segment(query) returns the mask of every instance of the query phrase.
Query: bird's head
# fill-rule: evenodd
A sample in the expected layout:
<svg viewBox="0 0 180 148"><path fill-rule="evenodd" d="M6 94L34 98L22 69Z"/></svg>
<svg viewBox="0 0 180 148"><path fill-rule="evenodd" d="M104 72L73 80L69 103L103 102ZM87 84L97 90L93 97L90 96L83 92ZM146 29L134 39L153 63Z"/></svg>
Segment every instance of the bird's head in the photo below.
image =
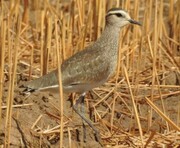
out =
<svg viewBox="0 0 180 148"><path fill-rule="evenodd" d="M134 20L130 17L129 13L122 9L118 8L114 8L110 9L107 13L106 18L106 24L112 25L112 26L116 27L120 27L120 28L127 25L128 24L132 24L141 25L141 23L138 23L140 22Z"/></svg>

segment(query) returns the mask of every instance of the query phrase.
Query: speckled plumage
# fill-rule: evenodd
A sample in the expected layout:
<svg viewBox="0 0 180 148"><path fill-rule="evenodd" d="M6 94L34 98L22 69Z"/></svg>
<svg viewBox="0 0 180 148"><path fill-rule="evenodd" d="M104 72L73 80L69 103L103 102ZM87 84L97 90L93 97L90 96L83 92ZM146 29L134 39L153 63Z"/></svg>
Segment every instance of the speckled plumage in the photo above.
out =
<svg viewBox="0 0 180 148"><path fill-rule="evenodd" d="M61 71L62 73L62 83L64 92L78 92L82 93L92 89L92 88L97 87L101 85L107 81L114 73L117 65L118 46L119 40L119 34L121 27L133 22L135 25L139 23L133 20L132 20L127 12L121 9L117 8L109 10L106 16L106 24L105 29L102 34L100 38L94 43L83 50L77 53L62 63ZM26 86L28 89L35 90L46 90L58 92L58 73L56 69L48 74L32 81L27 83Z"/></svg>

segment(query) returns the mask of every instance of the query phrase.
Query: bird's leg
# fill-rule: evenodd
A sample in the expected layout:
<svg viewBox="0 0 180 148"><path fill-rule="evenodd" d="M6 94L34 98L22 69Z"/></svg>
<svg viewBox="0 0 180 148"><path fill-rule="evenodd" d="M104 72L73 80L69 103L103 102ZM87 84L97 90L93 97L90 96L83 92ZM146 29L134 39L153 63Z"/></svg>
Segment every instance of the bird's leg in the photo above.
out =
<svg viewBox="0 0 180 148"><path fill-rule="evenodd" d="M94 131L96 140L100 143L101 147L102 145L101 139L99 133L99 132L95 127L90 120L85 117L83 113L82 115L81 111L80 113L78 109L78 104L82 102L83 101L86 94L87 93L84 93L80 95L80 96L74 105L72 106L75 112L89 125Z"/></svg>
<svg viewBox="0 0 180 148"><path fill-rule="evenodd" d="M81 95L80 96L76 102L76 104L74 105L78 106L78 104L81 104L81 108L80 111L82 111L78 113L80 113L84 116L85 111L84 110L84 101L86 93L84 93ZM85 143L86 141L86 128L85 123L82 117L83 129L83 139Z"/></svg>
<svg viewBox="0 0 180 148"><path fill-rule="evenodd" d="M86 141L86 128L84 120L82 118L83 128L83 139L85 143ZM84 104L85 95L83 95L82 98L83 98L81 104L81 109L80 110L83 115L85 115L85 111Z"/></svg>

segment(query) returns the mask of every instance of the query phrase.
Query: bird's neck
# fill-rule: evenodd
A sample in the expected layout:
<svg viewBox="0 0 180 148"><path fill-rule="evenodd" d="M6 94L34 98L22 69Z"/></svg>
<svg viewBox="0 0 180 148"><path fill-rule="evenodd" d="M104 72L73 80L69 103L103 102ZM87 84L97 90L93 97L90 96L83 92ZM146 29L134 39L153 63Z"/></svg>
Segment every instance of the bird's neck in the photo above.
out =
<svg viewBox="0 0 180 148"><path fill-rule="evenodd" d="M112 55L113 54L117 54L118 49L119 45L119 38L120 28L115 26L110 25L106 25L104 30L101 36L98 40L98 42L99 42L101 46L106 47L102 50L106 49L104 50L111 50ZM112 51L113 49L113 53Z"/></svg>

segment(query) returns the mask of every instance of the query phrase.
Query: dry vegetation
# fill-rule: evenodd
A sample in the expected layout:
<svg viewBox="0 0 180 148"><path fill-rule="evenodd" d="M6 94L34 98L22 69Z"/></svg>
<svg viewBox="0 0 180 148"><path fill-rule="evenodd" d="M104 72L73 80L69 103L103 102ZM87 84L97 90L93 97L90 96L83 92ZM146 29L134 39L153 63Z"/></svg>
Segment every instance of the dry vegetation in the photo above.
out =
<svg viewBox="0 0 180 148"><path fill-rule="evenodd" d="M100 147L93 137L93 132L88 126L87 138L87 142L83 144L82 139L81 121L72 110L70 105L66 105L68 96L64 94L64 99L50 99L53 97L47 93L43 93L32 95L28 98L23 96L19 87L24 81L36 78L56 68L61 62L82 49L94 41L100 36L104 26L104 17L108 9L112 7L120 7L128 10L133 18L142 22L143 27L131 26L124 27L120 43L119 62L116 76L103 86L95 89L86 97L86 112L99 130L105 147L179 147L180 143L180 33L180 0L149 0L145 1L131 0L90 0L30 0L1 0L0 3L0 47L0 102L1 106L0 111L0 145L3 147L78 147L82 146L89 147ZM78 98L73 93L72 98ZM76 134L79 128L80 135ZM64 106L64 115L62 110Z"/></svg>

